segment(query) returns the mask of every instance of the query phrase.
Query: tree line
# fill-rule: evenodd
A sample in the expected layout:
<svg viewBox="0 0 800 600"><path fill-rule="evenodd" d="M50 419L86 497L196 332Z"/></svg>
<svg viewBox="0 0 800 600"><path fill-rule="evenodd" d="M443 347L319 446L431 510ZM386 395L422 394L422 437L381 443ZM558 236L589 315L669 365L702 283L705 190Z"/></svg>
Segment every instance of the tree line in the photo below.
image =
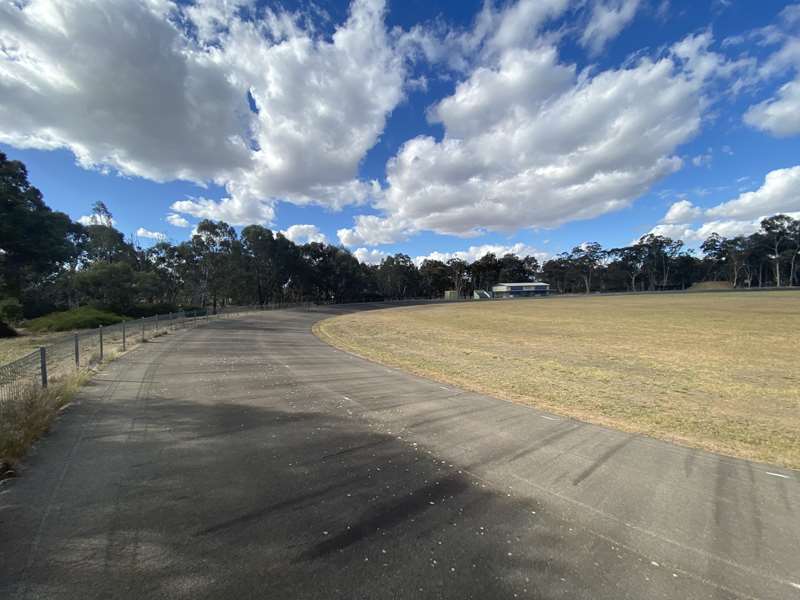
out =
<svg viewBox="0 0 800 600"><path fill-rule="evenodd" d="M800 274L800 221L781 214L764 220L758 233L730 238L712 234L701 246L701 257L686 249L682 241L650 233L628 247L604 249L597 243L587 243L540 263L536 257L488 254L470 263L457 257L447 261L425 259L419 266L406 254L389 255L378 265L363 265L345 248L314 242L300 245L260 225L250 225L238 231L222 221L203 220L189 240L176 244L162 240L145 249L115 229L111 213L103 203L96 203L88 225L72 221L66 214L49 209L39 190L29 183L25 166L0 154L0 320L12 321L85 305L93 305L131 316L178 307L209 307L212 311L227 304L264 304L295 301L348 302L444 296L445 290L455 290L459 296L469 297L476 288L488 290L498 282L546 281L558 293L577 293L683 289L699 281L727 281L737 287L797 285Z"/></svg>

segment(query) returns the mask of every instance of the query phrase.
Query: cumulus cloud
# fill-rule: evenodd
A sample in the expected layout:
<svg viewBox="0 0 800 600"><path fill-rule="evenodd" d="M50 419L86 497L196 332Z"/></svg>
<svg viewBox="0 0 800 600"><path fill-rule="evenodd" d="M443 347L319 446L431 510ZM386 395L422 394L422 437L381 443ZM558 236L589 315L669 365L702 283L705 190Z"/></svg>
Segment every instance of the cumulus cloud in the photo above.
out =
<svg viewBox="0 0 800 600"><path fill-rule="evenodd" d="M671 205L663 220L664 223L670 224L691 222L697 217L702 214L702 210L695 206L689 201L684 199L676 202Z"/></svg>
<svg viewBox="0 0 800 600"><path fill-rule="evenodd" d="M794 167L774 170L768 173L762 186L758 190L741 193L737 198L720 204L707 210L706 215L711 217L722 218L750 219L760 216L767 216L782 212L800 211L800 165Z"/></svg>
<svg viewBox="0 0 800 600"><path fill-rule="evenodd" d="M588 24L584 30L580 40L581 45L588 48L592 54L599 54L608 41L617 36L621 31L634 17L639 6L639 0L595 0L591 12Z"/></svg>
<svg viewBox="0 0 800 600"><path fill-rule="evenodd" d="M137 237L142 238L151 239L157 241L162 241L166 240L166 235L160 232L152 231L142 227L140 227L136 230L135 234Z"/></svg>
<svg viewBox="0 0 800 600"><path fill-rule="evenodd" d="M160 181L179 179L202 181L225 177L237 168L248 166L247 125L239 118L249 113L245 93L232 84L226 68L210 53L197 50L169 21L159 4L110 0L102 4L76 0L34 0L24 3L3 3L0 7L0 36L3 52L0 62L0 141L19 147L45 149L68 148L81 165L87 168L110 167L124 173Z"/></svg>
<svg viewBox="0 0 800 600"><path fill-rule="evenodd" d="M308 15L252 6L247 2L201 1L187 6L163 0L150 2L69 0L35 0L0 4L0 141L19 147L45 149L68 148L82 165L160 181L182 179L226 186L226 200L178 203L173 211L198 216L236 215L238 220L268 221L273 211L264 206L282 200L302 204L317 203L334 208L366 201L381 191L377 183L357 179L359 163L378 138L392 109L402 100L405 77L404 57L394 49L394 38L384 29L384 0L353 0L348 18L329 37L319 32ZM239 6L245 3L250 17L245 19Z"/></svg>
<svg viewBox="0 0 800 600"><path fill-rule="evenodd" d="M275 216L274 205L268 201L250 199L249 201L238 198L224 198L220 202L205 198L193 198L174 202L169 208L176 213L188 214L196 218L218 220L222 220L232 225L262 224L266 225L271 223Z"/></svg>
<svg viewBox="0 0 800 600"><path fill-rule="evenodd" d="M748 125L777 137L785 137L800 134L800 36L797 31L797 25L800 21L800 3L786 7L781 11L781 23L758 29L752 34L761 46L779 46L759 65L758 76L761 81L768 81L789 74L791 78L780 85L774 95L749 107L743 118Z"/></svg>
<svg viewBox="0 0 800 600"><path fill-rule="evenodd" d="M777 137L787 137L800 133L800 78L783 85L778 91L776 96L750 107L744 115L744 119L746 123L756 128L767 132Z"/></svg>
<svg viewBox="0 0 800 600"><path fill-rule="evenodd" d="M698 226L692 226L688 224L660 224L654 227L649 233L680 240L691 243L702 242L714 233L724 237L735 237L741 235L748 235L758 230L760 226L760 219L747 221L725 221L719 220L709 221Z"/></svg>
<svg viewBox="0 0 800 600"><path fill-rule="evenodd" d="M735 198L704 210L697 207L687 200L678 201L671 206L661 223L652 228L650 233L661 235L690 242L701 242L714 233L727 237L747 235L759 230L761 220L779 213L787 214L795 218L800 218L800 165L790 168L773 170L766 175L763 183L757 190L744 192Z"/></svg>
<svg viewBox="0 0 800 600"><path fill-rule="evenodd" d="M510 15L531 3L517 3L496 14L485 8L477 20L472 34L483 41L472 68L451 94L429 108L429 121L443 126L444 137L418 136L405 142L386 166L388 187L372 205L383 214L356 218L354 227L339 231L341 242L352 247L392 243L424 230L467 237L495 231L554 227L577 219L588 219L626 207L655 183L683 166L676 150L697 133L708 102L704 94L710 83L736 75L751 63L732 62L712 50L713 37L708 31L685 38L656 58L640 57L616 69L578 71L575 65L563 63L549 33L535 29L565 8L564 4L546 3L549 10L534 11L533 27L518 28Z"/></svg>
<svg viewBox="0 0 800 600"><path fill-rule="evenodd" d="M411 260L419 267L426 259L446 262L451 259L460 259L471 263L481 258L487 254L492 253L499 257L509 254L513 254L521 258L528 256L534 256L541 262L550 258L550 254L523 243L516 243L512 245L493 244L473 245L464 250L445 252L434 251L426 255L418 255ZM353 251L353 255L361 262L367 264L378 264L390 254L378 249L369 249L365 247L360 247Z"/></svg>
<svg viewBox="0 0 800 600"><path fill-rule="evenodd" d="M449 252L433 252L427 255L418 256L414 258L414 262L420 266L425 259L446 262L451 259L460 259L470 263L475 261L490 253L494 253L497 257L501 257L507 254L513 254L521 258L528 256L535 256L540 262L546 260L550 257L549 253L538 250L534 247L523 243L516 243L512 245L499 245L487 244L471 246L465 250Z"/></svg>
<svg viewBox="0 0 800 600"><path fill-rule="evenodd" d="M316 225L310 224L296 224L280 232L289 240L297 244L304 244L312 242L325 243L327 242L326 236L320 231Z"/></svg>
<svg viewBox="0 0 800 600"><path fill-rule="evenodd" d="M80 216L77 220L79 223L85 226L100 225L111 227L116 226L116 221L112 218L102 215L94 214L86 215Z"/></svg>
<svg viewBox="0 0 800 600"><path fill-rule="evenodd" d="M337 236L342 244L349 247L364 245L377 245L394 243L406 239L411 233L410 226L401 219L391 218L384 218L373 215L360 215L355 218L355 224L353 228L345 228L337 230Z"/></svg>
<svg viewBox="0 0 800 600"><path fill-rule="evenodd" d="M178 214L174 213L167 214L166 221L171 225L177 227L183 228L187 228L191 226L188 220Z"/></svg>
<svg viewBox="0 0 800 600"><path fill-rule="evenodd" d="M367 264L380 264L382 260L388 256L388 253L375 249L369 249L362 247L353 251L353 255L362 263Z"/></svg>
<svg viewBox="0 0 800 600"><path fill-rule="evenodd" d="M573 220L590 218L625 207L657 181L680 168L682 162L674 150L698 132L704 103L702 95L703 82L714 74L697 63L707 51L707 43L692 45L692 50L654 60L645 57L631 66L590 75L560 62L556 48L543 43L531 48L506 48L495 61L477 66L452 94L430 109L431 120L442 124L446 133L441 141L423 135L407 141L387 166L388 189L376 204L393 228L374 217L368 224L351 243L388 243L371 237L369 230L379 223L403 236L420 229L455 235L475 235L487 230L513 230L523 227L551 227Z"/></svg>
<svg viewBox="0 0 800 600"><path fill-rule="evenodd" d="M467 30L434 28L417 25L399 38L399 46L408 54L421 54L432 63L442 63L457 72L466 72L481 62L491 60L510 48L530 46L537 39L540 29L547 21L564 13L570 7L570 0L518 0L498 9L493 2L484 2L475 20L473 27Z"/></svg>

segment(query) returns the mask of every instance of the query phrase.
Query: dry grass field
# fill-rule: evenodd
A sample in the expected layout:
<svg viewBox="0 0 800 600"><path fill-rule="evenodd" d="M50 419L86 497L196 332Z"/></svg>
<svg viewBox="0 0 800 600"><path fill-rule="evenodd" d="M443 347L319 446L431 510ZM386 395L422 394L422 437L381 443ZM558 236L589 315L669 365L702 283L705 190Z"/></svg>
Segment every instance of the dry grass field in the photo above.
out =
<svg viewBox="0 0 800 600"><path fill-rule="evenodd" d="M52 344L57 343L69 338L73 334L60 332L54 333L31 333L23 332L20 336L13 338L4 338L0 339L0 365L11 362L36 350L41 346L48 346Z"/></svg>
<svg viewBox="0 0 800 600"><path fill-rule="evenodd" d="M454 385L514 401L530 404L559 414L714 451L800 469L800 368L798 336L800 329L800 292L726 293L569 297L397 308L346 315L322 321L315 328L316 334L331 344L367 358Z"/></svg>

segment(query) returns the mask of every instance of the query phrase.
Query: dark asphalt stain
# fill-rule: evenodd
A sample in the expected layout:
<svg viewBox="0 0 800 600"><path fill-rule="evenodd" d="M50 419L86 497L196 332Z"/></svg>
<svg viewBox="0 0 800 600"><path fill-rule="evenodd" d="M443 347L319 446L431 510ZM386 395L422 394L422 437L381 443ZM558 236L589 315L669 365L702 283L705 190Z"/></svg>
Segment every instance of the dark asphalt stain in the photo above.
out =
<svg viewBox="0 0 800 600"><path fill-rule="evenodd" d="M330 485L320 489L275 503L263 508L251 511L201 530L195 533L195 536L202 536L212 534L240 525L246 524L256 520L262 519L272 513L289 508L299 508L311 501L318 499L329 494L334 491L353 486L364 480L364 477L357 477L339 483Z"/></svg>

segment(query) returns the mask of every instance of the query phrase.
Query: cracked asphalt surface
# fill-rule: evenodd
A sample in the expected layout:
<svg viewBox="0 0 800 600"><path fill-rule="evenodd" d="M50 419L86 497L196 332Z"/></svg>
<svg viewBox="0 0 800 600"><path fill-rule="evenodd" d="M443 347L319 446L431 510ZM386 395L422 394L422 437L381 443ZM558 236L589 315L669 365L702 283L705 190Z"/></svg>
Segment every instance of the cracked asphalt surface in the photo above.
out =
<svg viewBox="0 0 800 600"><path fill-rule="evenodd" d="M0 484L0 598L22 598L571 598L602 599L645 598L800 598L800 478L797 472L725 457L565 419L386 368L333 349L310 334L312 323L344 309L319 309L313 312L281 311L248 315L157 338L102 369L29 456L21 477Z"/></svg>

